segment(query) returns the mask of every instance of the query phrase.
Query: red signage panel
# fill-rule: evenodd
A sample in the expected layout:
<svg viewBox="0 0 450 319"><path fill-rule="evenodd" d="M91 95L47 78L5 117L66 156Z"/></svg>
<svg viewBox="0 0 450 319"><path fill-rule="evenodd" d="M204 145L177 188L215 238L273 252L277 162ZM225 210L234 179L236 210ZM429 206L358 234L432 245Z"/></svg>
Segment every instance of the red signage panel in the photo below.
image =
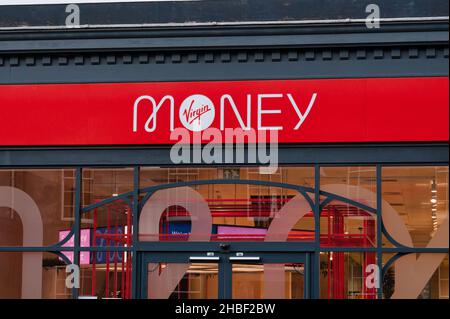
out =
<svg viewBox="0 0 450 319"><path fill-rule="evenodd" d="M280 143L384 142L431 141L449 141L449 104L448 77L423 78L387 78L292 80L138 83L22 85L0 85L0 146L61 145L126 145L173 144L178 141L170 135L180 127L191 134L211 128L223 133L227 129L241 128L245 130L264 131L277 131Z"/></svg>

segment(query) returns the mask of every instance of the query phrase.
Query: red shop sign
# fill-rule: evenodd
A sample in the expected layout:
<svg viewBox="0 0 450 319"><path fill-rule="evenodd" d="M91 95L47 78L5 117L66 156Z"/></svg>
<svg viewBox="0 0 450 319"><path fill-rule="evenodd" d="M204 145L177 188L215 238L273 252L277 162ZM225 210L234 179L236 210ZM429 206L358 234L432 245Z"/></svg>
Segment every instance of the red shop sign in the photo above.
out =
<svg viewBox="0 0 450 319"><path fill-rule="evenodd" d="M0 85L0 146L41 145L92 145L173 144L177 142L169 137L176 128L186 128L190 133L208 128L214 128L221 131L230 128L252 129L256 131L277 130L280 143L445 141L449 140L449 116L448 77L424 78L385 78L293 80L137 83L91 84L11 85Z"/></svg>

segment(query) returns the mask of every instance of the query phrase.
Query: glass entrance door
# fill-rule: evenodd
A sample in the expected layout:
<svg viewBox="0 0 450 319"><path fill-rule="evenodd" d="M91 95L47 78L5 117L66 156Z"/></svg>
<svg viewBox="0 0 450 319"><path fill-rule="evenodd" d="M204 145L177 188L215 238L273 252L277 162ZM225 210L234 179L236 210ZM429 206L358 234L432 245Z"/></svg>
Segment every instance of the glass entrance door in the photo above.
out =
<svg viewBox="0 0 450 319"><path fill-rule="evenodd" d="M228 270L231 275L231 280L226 280L225 285L229 284L232 287L226 287L226 298L241 299L302 299L309 298L310 279L309 270L309 254L304 253L258 254L248 254L234 253L227 257L228 261Z"/></svg>
<svg viewBox="0 0 450 319"><path fill-rule="evenodd" d="M224 288L221 287L220 274L224 271L221 262L221 258L217 256L192 255L184 253L145 253L142 258L141 263L141 298L146 299L216 299L220 297L219 291Z"/></svg>
<svg viewBox="0 0 450 319"><path fill-rule="evenodd" d="M248 299L302 299L310 297L310 258L308 253L201 253L197 254L183 253L146 253L141 256L141 297L145 299L213 299L221 298Z"/></svg>

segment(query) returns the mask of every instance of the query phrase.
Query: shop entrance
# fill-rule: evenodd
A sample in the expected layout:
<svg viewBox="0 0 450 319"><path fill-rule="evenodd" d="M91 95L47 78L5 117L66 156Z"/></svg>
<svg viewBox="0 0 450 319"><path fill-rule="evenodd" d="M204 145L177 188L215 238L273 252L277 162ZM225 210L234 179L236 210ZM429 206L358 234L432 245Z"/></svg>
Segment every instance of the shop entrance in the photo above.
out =
<svg viewBox="0 0 450 319"><path fill-rule="evenodd" d="M219 253L207 252L203 253L144 253L141 259L141 298L148 299L248 299L305 299L310 298L310 253L265 253L223 252Z"/></svg>

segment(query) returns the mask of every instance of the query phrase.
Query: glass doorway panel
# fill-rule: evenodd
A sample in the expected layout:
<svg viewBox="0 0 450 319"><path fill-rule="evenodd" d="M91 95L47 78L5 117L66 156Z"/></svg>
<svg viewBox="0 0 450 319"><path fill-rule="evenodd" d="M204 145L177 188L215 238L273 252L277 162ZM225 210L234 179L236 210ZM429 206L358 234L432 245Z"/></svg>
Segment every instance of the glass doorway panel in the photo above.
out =
<svg viewBox="0 0 450 319"><path fill-rule="evenodd" d="M300 263L281 263L271 264L250 263L232 264L232 299L304 299L304 264Z"/></svg>
<svg viewBox="0 0 450 319"><path fill-rule="evenodd" d="M218 299L218 263L166 263L160 262L158 263L147 263L147 295L148 299Z"/></svg>

